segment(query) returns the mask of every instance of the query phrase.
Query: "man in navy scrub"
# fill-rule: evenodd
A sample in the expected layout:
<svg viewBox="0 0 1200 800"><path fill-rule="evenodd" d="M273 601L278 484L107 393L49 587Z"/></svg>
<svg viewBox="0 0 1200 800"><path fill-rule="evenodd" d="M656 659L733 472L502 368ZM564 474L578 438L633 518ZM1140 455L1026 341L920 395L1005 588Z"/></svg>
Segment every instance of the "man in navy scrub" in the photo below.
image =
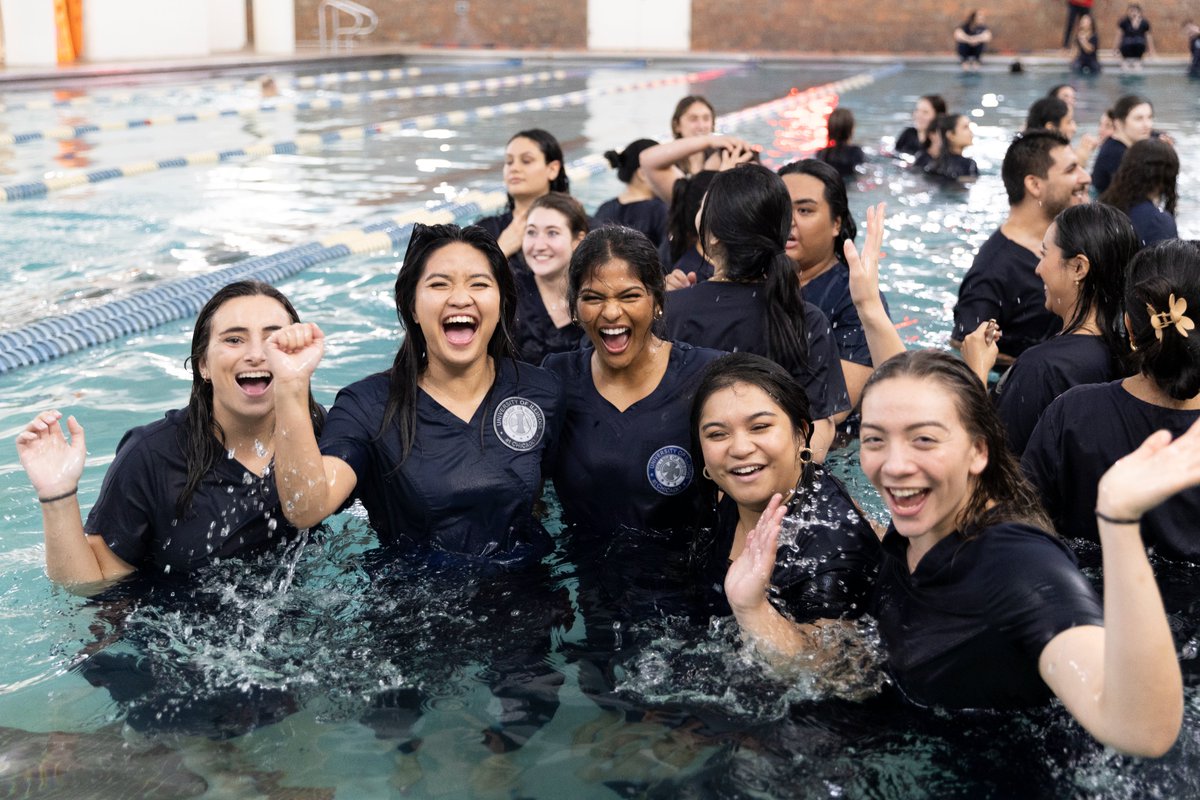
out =
<svg viewBox="0 0 1200 800"><path fill-rule="evenodd" d="M979 250L960 287L951 344L959 349L965 336L989 320L995 320L1003 334L997 366L1006 367L1025 349L1050 337L1061 328L1061 320L1045 308L1043 281L1035 274L1043 235L1057 214L1070 205L1087 202L1090 179L1064 135L1051 131L1040 130L1021 133L1010 146L1003 161L1002 177L1011 208L1007 219Z"/></svg>

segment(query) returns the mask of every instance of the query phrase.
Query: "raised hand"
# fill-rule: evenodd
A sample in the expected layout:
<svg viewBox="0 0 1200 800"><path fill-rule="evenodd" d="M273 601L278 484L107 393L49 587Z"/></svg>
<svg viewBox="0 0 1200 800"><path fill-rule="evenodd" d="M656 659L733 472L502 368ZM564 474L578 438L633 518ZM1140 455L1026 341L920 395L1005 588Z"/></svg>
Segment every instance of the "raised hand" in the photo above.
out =
<svg viewBox="0 0 1200 800"><path fill-rule="evenodd" d="M859 253L852 240L847 239L844 245L844 255L849 271L849 287L852 301L857 308L879 302L879 277L884 227L886 203L881 203L867 209L866 236L863 252Z"/></svg>
<svg viewBox="0 0 1200 800"><path fill-rule="evenodd" d="M307 387L312 375L324 354L325 340L323 333L315 323L296 323L276 331L267 339L265 347L267 363L277 387L293 385Z"/></svg>
<svg viewBox="0 0 1200 800"><path fill-rule="evenodd" d="M1113 519L1136 520L1178 492L1200 484L1200 420L1172 442L1171 433L1162 429L1148 437L1139 448L1115 463L1100 479L1097 497L1097 512Z"/></svg>
<svg viewBox="0 0 1200 800"><path fill-rule="evenodd" d="M71 416L66 421L70 436L69 442L60 423L62 415L58 410L45 411L33 419L15 439L19 459L39 497L44 498L55 497L72 492L77 488L83 469L86 457L86 446L83 427Z"/></svg>
<svg viewBox="0 0 1200 800"><path fill-rule="evenodd" d="M522 249L524 235L527 224L527 214L514 212L512 221L499 235L497 242L506 257L511 257Z"/></svg>
<svg viewBox="0 0 1200 800"><path fill-rule="evenodd" d="M685 273L681 270L677 268L666 275L665 280L666 290L668 291L689 288L697 283L698 278L695 272Z"/></svg>
<svg viewBox="0 0 1200 800"><path fill-rule="evenodd" d="M998 342L1002 334L997 322L989 319L980 324L974 331L966 336L962 343L962 357L965 362L986 386L989 373L994 366L999 356Z"/></svg>
<svg viewBox="0 0 1200 800"><path fill-rule="evenodd" d="M775 494L761 515L755 527L749 532L742 552L729 568L724 581L726 597L735 614L739 615L757 610L767 603L766 594L774 568L781 524L787 510L780 494Z"/></svg>

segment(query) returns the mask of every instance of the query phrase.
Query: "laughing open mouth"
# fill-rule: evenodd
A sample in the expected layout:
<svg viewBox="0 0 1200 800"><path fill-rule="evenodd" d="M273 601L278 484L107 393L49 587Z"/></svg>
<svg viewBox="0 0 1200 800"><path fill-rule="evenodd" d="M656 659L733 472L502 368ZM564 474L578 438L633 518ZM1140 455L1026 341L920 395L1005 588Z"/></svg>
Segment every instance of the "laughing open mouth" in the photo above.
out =
<svg viewBox="0 0 1200 800"><path fill-rule="evenodd" d="M599 330L602 342L609 353L619 353L624 351L628 345L631 339L631 328L624 326L618 327L604 327Z"/></svg>
<svg viewBox="0 0 1200 800"><path fill-rule="evenodd" d="M235 380L245 393L251 396L259 396L265 393L271 384L273 379L272 372L259 370L261 371L251 371L240 373L235 376Z"/></svg>
<svg viewBox="0 0 1200 800"><path fill-rule="evenodd" d="M452 345L461 346L469 344L473 339L478 326L478 321L469 315L457 315L446 318L442 324L446 338Z"/></svg>

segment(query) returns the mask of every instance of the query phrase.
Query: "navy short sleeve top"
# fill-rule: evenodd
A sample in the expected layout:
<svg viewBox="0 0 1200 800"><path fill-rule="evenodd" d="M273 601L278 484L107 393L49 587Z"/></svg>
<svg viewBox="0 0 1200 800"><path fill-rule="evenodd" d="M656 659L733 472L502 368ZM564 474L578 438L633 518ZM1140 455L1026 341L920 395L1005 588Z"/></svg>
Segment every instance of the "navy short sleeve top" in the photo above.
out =
<svg viewBox="0 0 1200 800"><path fill-rule="evenodd" d="M819 308L828 320L841 359L865 366L872 366L870 351L859 315L850 295L848 266L839 261L825 272L806 283L803 288L804 299ZM884 310L888 313L888 305L881 290L880 298L884 305Z"/></svg>
<svg viewBox="0 0 1200 800"><path fill-rule="evenodd" d="M519 359L538 366L549 354L577 350L586 337L579 325L572 321L560 328L555 325L546 308L532 272L523 271L514 273L517 295L516 319L513 337Z"/></svg>
<svg viewBox="0 0 1200 800"><path fill-rule="evenodd" d="M883 559L873 611L888 653L889 669L898 687L916 703L954 708L1014 708L1045 703L1052 695L1039 674L1038 661L1043 648L1058 634L1075 626L1103 624L1102 604L1065 544L1043 531L1023 524L1007 523L992 526L969 538L956 531L934 545L910 574L907 564L907 542L892 526L883 540Z"/></svg>
<svg viewBox="0 0 1200 800"><path fill-rule="evenodd" d="M669 339L715 349L768 355L765 284L721 281L710 281L667 293L663 319ZM813 419L822 419L850 409L849 399L832 330L824 314L810 302L805 302L805 309L808 363L792 374L804 387L809 398Z"/></svg>
<svg viewBox="0 0 1200 800"><path fill-rule="evenodd" d="M1003 333L999 346L1000 352L1015 358L1031 346L1047 339L1062 328L1062 320L1045 308L1044 284L1035 272L1039 259L1034 253L1013 241L997 230L981 247L960 286L958 302L954 309L954 339L961 341L984 321L995 318Z"/></svg>
<svg viewBox="0 0 1200 800"><path fill-rule="evenodd" d="M667 369L658 386L647 396L621 412L600 394L595 385L590 367L594 350L590 344L580 351L550 356L543 366L560 378L567 392L563 428L552 476L567 521L573 525L577 535L608 537L617 527L663 531L693 528L698 510L697 474L703 465L695 465L690 450L689 417L693 392L708 365L723 354L719 351L672 342Z"/></svg>
<svg viewBox="0 0 1200 800"><path fill-rule="evenodd" d="M612 198L601 205L597 210L592 221L594 227L615 224L643 232L657 248L666 240L668 206L660 199L654 198L622 204L617 198Z"/></svg>
<svg viewBox="0 0 1200 800"><path fill-rule="evenodd" d="M1101 144L1097 153L1091 173L1093 190L1098 194L1103 193L1109 186L1122 160L1128 146L1111 136Z"/></svg>
<svg viewBox="0 0 1200 800"><path fill-rule="evenodd" d="M182 517L175 514L177 501L187 482L185 411L169 411L162 420L130 430L122 438L83 529L89 534L101 536L116 555L138 569L178 574L189 572L215 559L255 554L297 533L281 514L274 478L269 469L262 475L254 475L234 459L222 458L202 479Z"/></svg>
<svg viewBox="0 0 1200 800"><path fill-rule="evenodd" d="M380 433L388 397L388 374L378 373L344 388L338 394L320 439L321 454L340 458L354 470L357 480L354 496L362 502L383 545L398 550L437 550L493 561L521 561L541 557L547 546L546 534L532 512L543 485L543 462L554 450L562 424L563 394L558 378L536 367L503 359L497 364L494 383L469 422L461 420L423 391L418 391L416 431L409 456L402 463L398 435L393 429Z"/></svg>

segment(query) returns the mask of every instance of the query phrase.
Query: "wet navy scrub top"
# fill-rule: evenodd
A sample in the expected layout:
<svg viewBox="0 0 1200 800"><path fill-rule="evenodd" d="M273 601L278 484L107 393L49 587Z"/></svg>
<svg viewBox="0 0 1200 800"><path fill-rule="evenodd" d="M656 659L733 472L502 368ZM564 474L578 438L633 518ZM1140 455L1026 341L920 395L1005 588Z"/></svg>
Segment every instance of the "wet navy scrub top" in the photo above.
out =
<svg viewBox="0 0 1200 800"><path fill-rule="evenodd" d="M780 535L769 600L783 613L796 623L810 623L819 619L858 618L869 610L881 556L880 542L875 532L856 507L842 483L818 465L814 465L812 482L803 489L801 499L791 504ZM726 616L732 613L724 594L724 581L738 521L737 504L726 496L720 501L710 543L700 546L703 589L707 596L708 614Z"/></svg>
<svg viewBox="0 0 1200 800"><path fill-rule="evenodd" d="M620 525L639 530L691 529L698 511L697 475L704 465L694 465L690 450L689 416L693 392L708 365L723 354L719 351L672 342L667 369L655 390L621 412L597 391L590 366L594 350L590 344L578 352L549 356L543 367L559 376L567 392L563 430L552 475L567 522L574 524L581 533L607 537Z"/></svg>
<svg viewBox="0 0 1200 800"><path fill-rule="evenodd" d="M1124 143L1110 136L1101 145L1097 153L1091 173L1093 190L1097 195L1103 193L1109 186L1128 148Z"/></svg>
<svg viewBox="0 0 1200 800"><path fill-rule="evenodd" d="M622 204L617 198L612 198L601 205L597 210L592 220L593 227L616 224L637 230L645 234L656 248L660 247L667 237L667 225L668 207L661 199L655 198Z"/></svg>
<svg viewBox="0 0 1200 800"><path fill-rule="evenodd" d="M1015 358L1031 346L1047 339L1062 329L1062 320L1045 308L1045 287L1035 271L1039 260L1036 254L1009 239L998 229L979 250L959 289L959 298L954 310L954 340L962 341L984 321L995 318L1004 334L998 344L1000 352Z"/></svg>
<svg viewBox="0 0 1200 800"><path fill-rule="evenodd" d="M560 328L555 325L546 308L532 271L513 272L517 295L516 316L513 337L518 357L528 364L539 365L548 354L577 350L586 337L579 325L572 321Z"/></svg>
<svg viewBox="0 0 1200 800"><path fill-rule="evenodd" d="M970 538L956 531L934 545L910 575L906 559L908 544L892 525L883 540L883 558L873 612L888 653L890 674L907 697L919 704L952 708L1017 708L1045 703L1053 695L1040 676L1037 664L1042 650L1059 633L1080 625L1103 625L1102 604L1064 543L1035 527L1005 522L987 528Z"/></svg>
<svg viewBox="0 0 1200 800"><path fill-rule="evenodd" d="M832 334L842 360L869 367L873 366L867 341L859 315L850 295L848 266L838 260L833 266L804 285L802 290L804 299L819 308L830 323ZM885 298L881 290L880 297L886 314L891 315Z"/></svg>
<svg viewBox="0 0 1200 800"><path fill-rule="evenodd" d="M319 442L321 454L343 459L355 472L358 481L353 496L362 501L382 545L403 550L438 550L496 561L522 561L540 558L547 545L547 536L532 513L543 484L543 462L557 441L562 421L563 391L556 377L538 368L500 358L493 385L469 422L462 421L422 390L418 390L416 431L409 457L400 464L400 444L394 429L379 435L388 396L389 375L380 372L339 391Z"/></svg>
<svg viewBox="0 0 1200 800"><path fill-rule="evenodd" d="M193 570L215 559L249 555L260 552L297 533L281 513L274 477L268 468L263 475L253 475L235 459L220 459L214 469L205 474L182 518L175 515L176 503L187 482L185 410L169 411L163 420L129 430L118 445L114 459L105 476L97 501L89 512L84 530L91 535L100 535L116 555L139 570L179 573Z"/></svg>
<svg viewBox="0 0 1200 800"><path fill-rule="evenodd" d="M1079 537L1098 542L1099 536L1094 514L1099 479L1116 461L1135 450L1151 433L1164 428L1179 437L1200 417L1200 411L1168 409L1136 398L1123 387L1121 380L1109 383L1072 388L1048 406L1031 436L1020 465L1037 490L1058 532L1069 539ZM1158 555L1177 560L1200 561L1200 487L1193 487L1178 493L1141 517L1141 533L1144 544Z"/></svg>
<svg viewBox="0 0 1200 800"><path fill-rule="evenodd" d="M766 288L763 282L746 283L723 281L710 281L688 288L667 292L664 313L667 339L733 352L749 352L767 357L768 341L765 300ZM819 420L850 409L850 405L839 355L828 320L820 310L810 302L805 302L805 313L809 362L793 376L804 386L810 402L813 420Z"/></svg>

